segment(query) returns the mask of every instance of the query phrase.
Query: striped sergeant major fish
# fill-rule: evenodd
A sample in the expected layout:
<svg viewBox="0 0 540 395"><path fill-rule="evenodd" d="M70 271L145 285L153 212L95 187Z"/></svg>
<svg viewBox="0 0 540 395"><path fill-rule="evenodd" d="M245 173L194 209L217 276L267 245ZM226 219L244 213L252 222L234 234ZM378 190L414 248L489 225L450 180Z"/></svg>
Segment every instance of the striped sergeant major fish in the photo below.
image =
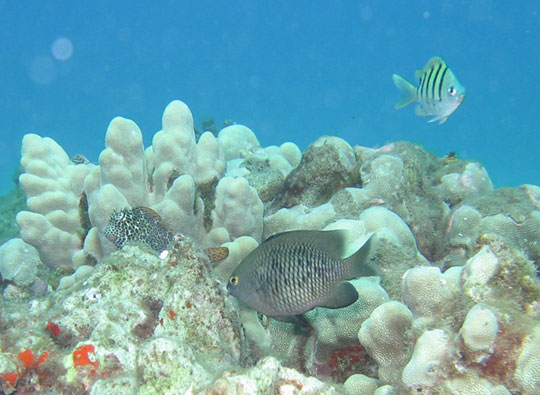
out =
<svg viewBox="0 0 540 395"><path fill-rule="evenodd" d="M417 70L416 75L418 86L415 86L397 74L393 74L393 80L398 89L401 91L401 96L395 106L396 110L416 101L420 103L415 110L416 115L421 116L432 116L429 122L439 121L440 124L444 123L447 119L461 104L465 96L465 90L454 74L440 57L432 57L422 70Z"/></svg>

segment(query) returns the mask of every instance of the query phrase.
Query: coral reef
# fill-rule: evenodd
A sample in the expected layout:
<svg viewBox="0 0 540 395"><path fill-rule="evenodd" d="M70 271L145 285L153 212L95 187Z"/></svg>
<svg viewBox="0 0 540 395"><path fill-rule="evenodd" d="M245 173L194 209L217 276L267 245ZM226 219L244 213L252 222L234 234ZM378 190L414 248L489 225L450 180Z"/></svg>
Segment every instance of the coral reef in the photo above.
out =
<svg viewBox="0 0 540 395"><path fill-rule="evenodd" d="M9 360L20 351L30 347L36 355L47 352L49 357L41 366L42 371L56 371L54 382L44 383L52 388L68 387L74 385L88 389L93 386L101 390L124 393L137 388L144 393L163 393L170 390L186 392L191 387L204 388L216 374L247 364L250 359L233 301L218 284L211 270L209 261L201 250L190 240L177 241L171 254L162 260L149 250L145 251L137 246L127 246L106 258L85 278L46 295L32 304L21 303L10 310L3 306L2 318L1 358ZM3 364L1 373L20 372L20 365ZM10 383L3 381L3 390L8 392Z"/></svg>
<svg viewBox="0 0 540 395"><path fill-rule="evenodd" d="M486 392L514 393L520 390L528 394L533 394L526 384L519 384L521 371L517 369L518 353L527 353L527 336L538 324L539 315L537 309L540 289L534 265L517 250L506 245L495 235L483 237L478 253L469 259L464 268L454 267L441 274L437 267L418 267L407 272L403 280L403 300L410 310L405 329L397 330L401 336L392 346L389 358L392 362L405 361L407 365L395 366L390 370L394 376L388 376L385 368L387 362L379 354L388 355L389 348L385 343L379 344L372 339L392 339L387 333L395 327L407 309L401 304L403 312L379 316L378 310L395 302L390 302L379 306L363 324L359 332L359 340L379 364L379 379L385 384L390 384L399 393L408 391L434 393L464 393L465 389L478 388ZM376 323L381 328L379 335L368 336L368 330ZM412 356L406 354L412 349Z"/></svg>
<svg viewBox="0 0 540 395"><path fill-rule="evenodd" d="M338 394L342 392L338 386L338 388L330 383L326 384L312 377L307 377L295 370L284 367L275 358L269 357L261 360L258 364L242 374L232 374L228 372L223 373L222 377L218 378L206 393L210 395L233 394L294 394L298 393L307 394Z"/></svg>
<svg viewBox="0 0 540 395"><path fill-rule="evenodd" d="M174 100L165 110L162 123L164 128L154 136L152 146L144 150L141 131L133 121L118 117L110 123L105 139L106 149L101 153L98 166L85 162L71 162L67 154L53 140L30 134L23 139L21 162L24 172L20 177L22 187L28 198L28 211L20 211L16 218L24 240L38 249L42 261L52 268L75 269L79 266L100 260L117 247L106 237L111 234L105 230L113 213L147 206L161 217L166 231L172 234L181 232L208 246L225 243L241 236L248 235L260 240L262 232L263 205L255 189L241 177L234 179L225 176L226 162L261 149L253 133L243 125L232 125L222 130L218 138L209 133L204 133L196 144L191 113L185 104ZM278 153L273 155L288 164L287 160ZM292 170L290 163L284 172Z"/></svg>
<svg viewBox="0 0 540 395"><path fill-rule="evenodd" d="M540 385L540 327L537 326L528 337L524 339L521 352L516 363L516 367L515 380L526 394L533 394L537 392Z"/></svg>
<svg viewBox="0 0 540 395"><path fill-rule="evenodd" d="M408 308L400 302L392 301L381 305L375 309L367 320L362 324L358 335L360 342L366 349L369 354L374 358L378 365L378 375L381 381L388 383L399 382L400 371L406 364L410 356L406 341L412 322L412 314Z"/></svg>
<svg viewBox="0 0 540 395"><path fill-rule="evenodd" d="M496 339L499 330L497 317L493 312L479 304L469 310L460 331L464 344L468 349L474 352L481 351L489 351Z"/></svg>
<svg viewBox="0 0 540 395"><path fill-rule="evenodd" d="M272 206L280 208L288 208L301 203L309 207L317 206L328 201L332 194L345 187L358 185L360 179L359 175L354 169L356 162L354 151L348 143L337 137L330 137L326 136L320 138L311 145L304 154L300 163L288 176L284 183L282 192L276 196Z"/></svg>
<svg viewBox="0 0 540 395"><path fill-rule="evenodd" d="M540 225L540 208L538 187L530 185L525 185L517 188L503 188L487 193L475 195L467 199L455 207L450 216L447 224L446 233L450 247L455 250L465 249L469 252L474 249L475 242L483 233L494 233L504 238L509 243L527 253L528 257L535 262L538 267L540 263L540 245L538 241Z"/></svg>
<svg viewBox="0 0 540 395"><path fill-rule="evenodd" d="M62 148L51 139L38 136L34 134L28 134L23 138L21 164L25 172L19 178L21 186L27 197L27 206L29 211L22 211L18 213L16 218L24 241L36 247L44 264L54 267L67 268L71 267L72 256L75 250L80 247L81 240L78 234L79 224L78 202L83 190L84 179L90 172L91 166L73 164Z"/></svg>
<svg viewBox="0 0 540 395"><path fill-rule="evenodd" d="M0 274L3 280L8 280L12 281L17 285L28 285L34 282L36 278L38 266L40 262L39 255L36 249L22 240L17 238L13 238L0 247Z"/></svg>
<svg viewBox="0 0 540 395"><path fill-rule="evenodd" d="M532 185L494 190L486 170L477 162L459 160L454 156L439 158L408 142L395 142L375 149L351 145L338 137L320 137L302 154L293 142L263 148L250 128L232 123L218 132L209 122L207 131L196 140L191 112L183 102L173 100L164 111L161 130L155 134L150 147L144 148L141 131L133 121L117 117L110 122L97 166L79 156L72 160L56 142L30 133L23 138L20 183L28 202L16 215L21 235L0 246L1 293L0 298L0 391L7 393L70 393L343 394L537 394L540 383L540 284L537 273L540 260L540 187ZM340 309L317 307L303 315L304 326L281 322L257 313L226 293L226 280L239 262L263 240L275 234L292 229L347 230L347 258L371 236L371 261L378 266L381 275L351 280L359 295L357 302Z"/></svg>
<svg viewBox="0 0 540 395"><path fill-rule="evenodd" d="M0 196L0 245L11 238L18 237L19 229L15 221L16 214L26 208L24 191L17 185L11 192L6 195Z"/></svg>

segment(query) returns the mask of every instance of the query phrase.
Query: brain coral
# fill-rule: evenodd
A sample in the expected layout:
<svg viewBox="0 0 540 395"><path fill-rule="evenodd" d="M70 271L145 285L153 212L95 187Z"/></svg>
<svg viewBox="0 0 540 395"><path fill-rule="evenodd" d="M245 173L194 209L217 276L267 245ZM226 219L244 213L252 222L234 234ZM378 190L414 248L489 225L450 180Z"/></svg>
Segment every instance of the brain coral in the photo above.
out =
<svg viewBox="0 0 540 395"><path fill-rule="evenodd" d="M412 323L412 314L406 306L399 302L395 301L391 301L378 306L372 313L369 319L363 323L358 334L359 340L378 364L379 368L379 377L383 383L390 383L398 380L401 368L406 365L409 358L409 351L406 343L407 333Z"/></svg>
<svg viewBox="0 0 540 395"><path fill-rule="evenodd" d="M517 366L515 376L516 380L522 388L524 395L530 395L537 394L540 387L540 327L536 327L529 337L526 338L523 344L522 350L517 362Z"/></svg>
<svg viewBox="0 0 540 395"><path fill-rule="evenodd" d="M37 273L37 268L40 261L38 251L31 245L26 243L21 239L16 238L8 241L0 247L0 274L4 280L10 280L19 285L29 285L35 280Z"/></svg>
<svg viewBox="0 0 540 395"><path fill-rule="evenodd" d="M481 305L475 305L468 313L462 326L461 331L461 335L466 346L472 351L490 350L489 349L495 341L499 328L497 317L491 310Z"/></svg>

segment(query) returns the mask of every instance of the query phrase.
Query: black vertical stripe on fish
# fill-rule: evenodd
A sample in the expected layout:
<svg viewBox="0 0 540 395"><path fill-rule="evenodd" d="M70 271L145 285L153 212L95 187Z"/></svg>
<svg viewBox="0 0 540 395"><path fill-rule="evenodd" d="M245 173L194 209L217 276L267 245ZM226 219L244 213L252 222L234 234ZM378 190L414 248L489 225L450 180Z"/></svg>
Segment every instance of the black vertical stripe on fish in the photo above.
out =
<svg viewBox="0 0 540 395"><path fill-rule="evenodd" d="M430 86L432 82L431 83L432 74L433 76L434 67L431 67L429 75L425 85L425 90L423 96L423 98L426 102L428 98L429 100L428 92L429 86Z"/></svg>
<svg viewBox="0 0 540 395"><path fill-rule="evenodd" d="M428 75L425 71L422 77L422 82L420 88L419 86L420 91L418 97L419 99L423 98L423 95L424 89Z"/></svg>
<svg viewBox="0 0 540 395"><path fill-rule="evenodd" d="M419 92L417 96L419 100L422 96L422 94L426 79L427 75L427 73L423 73L421 80L421 81L419 88Z"/></svg>
<svg viewBox="0 0 540 395"><path fill-rule="evenodd" d="M431 88L432 94L432 100L434 101L436 100L435 93L435 89L437 85L440 81L439 82L438 78L441 68L444 66L441 64L439 64L439 67L438 67L434 77L433 83ZM439 86L439 88L441 84L442 85L441 83Z"/></svg>
<svg viewBox="0 0 540 395"><path fill-rule="evenodd" d="M417 97L419 100L422 96L422 93L425 82L427 75L427 73L424 73L422 76L421 81L420 79L420 84L418 88L419 92L418 91Z"/></svg>
<svg viewBox="0 0 540 395"><path fill-rule="evenodd" d="M442 101L442 89L445 76L448 70L448 67L445 67L445 69L441 77L441 81L439 87L439 101Z"/></svg>
<svg viewBox="0 0 540 395"><path fill-rule="evenodd" d="M423 101L424 100L425 101L427 94L427 90L429 85L431 74L433 70L433 68L430 68L426 73L424 77L424 85L422 89L421 96Z"/></svg>

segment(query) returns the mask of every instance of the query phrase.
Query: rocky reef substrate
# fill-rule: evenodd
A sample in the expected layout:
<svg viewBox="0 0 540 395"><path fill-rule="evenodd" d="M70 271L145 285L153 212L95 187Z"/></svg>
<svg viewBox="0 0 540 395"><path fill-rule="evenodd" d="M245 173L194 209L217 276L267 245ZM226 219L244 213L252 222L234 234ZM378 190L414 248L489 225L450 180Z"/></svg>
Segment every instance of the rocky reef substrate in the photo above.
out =
<svg viewBox="0 0 540 395"><path fill-rule="evenodd" d="M55 141L32 134L23 138L20 184L26 196L26 206L21 205L16 220L21 232L0 246L1 297L0 302L0 388L4 393L279 394L536 394L540 385L540 187L532 185L494 189L486 170L477 162L460 160L451 155L441 159L408 142L395 142L375 149L351 145L338 137L317 138L303 154L293 142L262 148L250 128L231 124L217 133L204 133L196 140L190 108L176 100L165 109L162 130L155 135L151 147L143 148L141 131L133 121L115 117L107 130L104 149L96 165L79 155L71 159ZM372 256L381 269L381 276L352 280L360 299L343 309L316 308L305 314L307 329L268 318L243 306L226 292L225 284L233 268L262 241L273 234L294 229L347 229L351 254L371 235L374 248ZM111 241L109 223L131 213L144 213L136 224L129 215L115 230L129 229L121 244Z"/></svg>

